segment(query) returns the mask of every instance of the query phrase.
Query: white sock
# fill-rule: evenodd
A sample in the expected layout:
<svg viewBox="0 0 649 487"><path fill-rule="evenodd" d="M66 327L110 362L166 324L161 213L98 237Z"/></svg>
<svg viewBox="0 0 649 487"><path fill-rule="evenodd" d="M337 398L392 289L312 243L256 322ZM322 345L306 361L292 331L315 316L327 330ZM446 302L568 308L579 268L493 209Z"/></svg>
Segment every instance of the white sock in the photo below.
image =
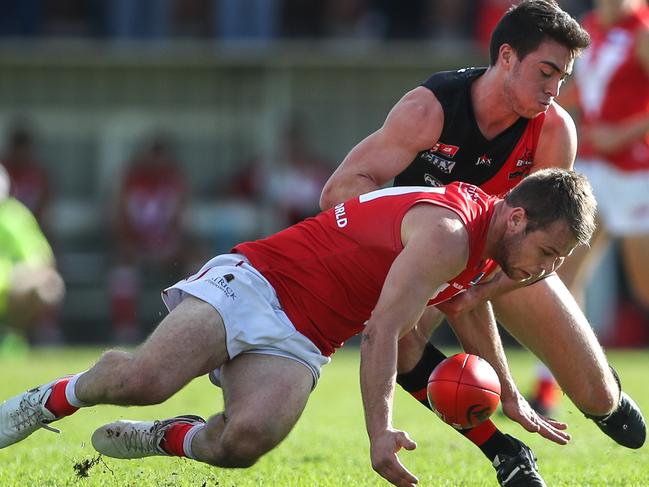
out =
<svg viewBox="0 0 649 487"><path fill-rule="evenodd" d="M196 434L206 427L206 424L200 423L194 426L189 430L185 436L183 443L183 449L185 456L191 459L196 459L193 453L192 448L192 442Z"/></svg>
<svg viewBox="0 0 649 487"><path fill-rule="evenodd" d="M81 407L89 406L91 404L80 401L76 395L75 388L78 378L86 372L84 371L73 376L69 381L66 386L65 392L66 398L70 405L80 408Z"/></svg>

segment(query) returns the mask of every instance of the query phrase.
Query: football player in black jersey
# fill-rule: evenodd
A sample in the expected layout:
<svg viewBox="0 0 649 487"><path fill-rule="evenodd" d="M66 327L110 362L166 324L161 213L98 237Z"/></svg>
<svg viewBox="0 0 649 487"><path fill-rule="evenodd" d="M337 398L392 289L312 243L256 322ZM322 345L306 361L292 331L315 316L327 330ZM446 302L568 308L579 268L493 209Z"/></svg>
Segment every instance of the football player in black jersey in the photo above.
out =
<svg viewBox="0 0 649 487"><path fill-rule="evenodd" d="M500 193L515 185L526 173L546 167L572 168L577 146L576 130L571 116L554 101L565 78L571 73L574 60L589 43L589 35L552 0L525 0L505 14L491 36L490 65L485 71L467 70L433 76L427 83L405 94L389 113L382 127L355 146L327 182L321 196L321 208L328 208L353 196L377 189L396 177L396 183L424 185L449 183L457 174L489 191ZM470 323L471 307L489 298L500 321L514 337L535 354L548 366L565 392L580 410L618 443L631 448L639 448L645 441L646 428L638 407L621 389L619 378L609 366L603 351L584 314L557 275L532 276L524 288L503 277L490 285L476 286L442 308L459 336ZM463 433L492 461L501 485L546 485L537 470L533 454L522 442L502 433L489 421ZM439 311L430 307L417 329L400 339L397 382L426 406L425 389L429 373L445 356L427 340L433 328L442 320ZM503 412L526 428L562 445L569 441L566 425L538 415L513 385L503 396ZM531 151L515 157L527 132ZM538 134L528 133L532 124L537 124ZM413 163L420 169L413 174L408 170ZM543 249L551 255L556 249ZM455 133L448 129L456 124Z"/></svg>

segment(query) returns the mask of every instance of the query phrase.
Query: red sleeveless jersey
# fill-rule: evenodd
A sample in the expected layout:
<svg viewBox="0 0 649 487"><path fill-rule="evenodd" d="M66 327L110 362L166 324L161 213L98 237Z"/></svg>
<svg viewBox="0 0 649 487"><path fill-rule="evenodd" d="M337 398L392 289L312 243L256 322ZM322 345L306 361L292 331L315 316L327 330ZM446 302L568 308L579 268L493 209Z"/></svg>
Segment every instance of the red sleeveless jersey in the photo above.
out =
<svg viewBox="0 0 649 487"><path fill-rule="evenodd" d="M448 299L478 282L497 268L496 262L481 257L496 198L487 195L476 187L465 183L454 183L442 188L412 187L398 187L378 190L347 201L267 238L238 245L232 251L244 254L274 287L285 312L299 331L313 342L324 355L330 355L348 339L362 330L377 302L387 274L394 260L403 249L401 238L401 222L407 210L417 203L430 203L450 209L462 219L469 236L470 251L467 266L461 274L439 288L428 304L436 304Z"/></svg>
<svg viewBox="0 0 649 487"><path fill-rule="evenodd" d="M623 121L645 116L649 113L649 77L638 60L636 52L639 32L649 30L649 8L644 6L610 27L605 28L592 13L585 18L583 24L591 36L592 44L576 62L575 71L580 103L583 114L582 126L597 123L618 123ZM622 170L649 170L649 134L642 139L635 142L612 154L597 154L594 148L580 140L580 156L586 158L595 156L603 158Z"/></svg>

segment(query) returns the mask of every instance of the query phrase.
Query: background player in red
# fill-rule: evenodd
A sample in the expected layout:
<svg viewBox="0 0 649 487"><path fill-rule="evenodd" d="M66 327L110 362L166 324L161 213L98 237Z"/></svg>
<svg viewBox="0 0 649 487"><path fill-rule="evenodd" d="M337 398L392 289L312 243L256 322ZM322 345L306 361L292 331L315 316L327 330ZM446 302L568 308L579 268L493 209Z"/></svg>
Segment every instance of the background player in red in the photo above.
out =
<svg viewBox="0 0 649 487"><path fill-rule="evenodd" d="M591 33L592 45L575 66L575 83L570 85L576 96L568 96L567 102L576 101L579 114L580 144L577 165L591 180L600 207L598 228L590 248L577 251L560 274L577 298L583 298L585 284L590 279L601 256L613 238L618 239L627 278L637 299L649 311L649 9L645 0L597 0L593 11L584 18L583 25Z"/></svg>
<svg viewBox="0 0 649 487"><path fill-rule="evenodd" d="M141 291L143 275L162 271L168 274L167 278L178 276L182 270L177 263L183 261L181 254L186 233L183 226L182 216L188 199L188 189L184 174L173 154L170 140L162 134L156 134L129 163L121 183L113 221L116 239L116 249L115 263L109 277L109 281L115 340L121 343L131 343L139 339L139 323L137 309L138 297Z"/></svg>
<svg viewBox="0 0 649 487"><path fill-rule="evenodd" d="M572 168L577 142L575 126L568 113L554 101L566 77L571 73L574 59L589 42L587 33L551 0L525 0L502 18L491 37L490 66L486 69L468 69L432 75L423 85L409 92L392 108L382 127L354 147L324 187L320 207L328 208L352 196L376 189L394 180L397 185L441 185L457 180L472 182L492 194L503 194L517 184L529 173L547 167ZM636 448L645 441L645 427L636 405L623 393L587 320L561 280L554 273L530 285L503 293L513 283L502 280L503 286L477 286L463 295L459 302L477 302L490 297L497 317L512 335L545 363L554 374L563 389L580 410L594 418L600 428L619 443ZM433 328L442 320L435 308L429 308L417 328L400 339L397 382L428 408L424 392L429 374L445 356L426 341ZM503 454L533 470L536 466L524 458L516 459L511 440L489 421L464 433L491 460ZM503 399L503 410L510 417L525 425L531 431L537 431L536 415L520 418L517 414L530 414L531 410ZM585 382L573 372L578 369L584 372ZM453 314L453 308L446 305L443 311Z"/></svg>
<svg viewBox="0 0 649 487"><path fill-rule="evenodd" d="M220 367L226 410L205 421L193 415L162 421L119 421L101 427L93 434L92 443L99 452L118 458L179 455L223 467L247 467L277 445L295 425L328 357L348 338L362 331L361 358L361 387L373 469L396 486L413 486L419 481L398 460L397 451L417 447L407 434L392 427L392 408L399 338L415 325L427 305L439 303L486 278L499 266L513 280L527 280L553 271L577 245L587 243L594 228L595 201L585 177L557 169L539 172L525 180L503 200L489 196L474 186L460 182L443 188L390 188L362 195L267 238L238 245L228 254L211 259L197 274L165 290L163 296L171 311L143 346L134 352L108 351L91 370L57 380L14 397L0 405L0 448L18 442L48 423L75 412L79 407L102 403L140 405L162 402L195 377ZM454 326L467 350L487 358L497 371L506 395L519 395L511 378L490 307L485 304L453 320ZM505 462L496 465L502 485L522 466ZM571 438L554 422L555 433L563 444Z"/></svg>
<svg viewBox="0 0 649 487"><path fill-rule="evenodd" d="M44 213L48 204L50 195L49 178L39 159L34 143L34 136L28 125L24 122L16 122L11 128L9 133L6 150L3 156L2 161L11 179L11 196L22 202L34 215L41 226L45 225Z"/></svg>

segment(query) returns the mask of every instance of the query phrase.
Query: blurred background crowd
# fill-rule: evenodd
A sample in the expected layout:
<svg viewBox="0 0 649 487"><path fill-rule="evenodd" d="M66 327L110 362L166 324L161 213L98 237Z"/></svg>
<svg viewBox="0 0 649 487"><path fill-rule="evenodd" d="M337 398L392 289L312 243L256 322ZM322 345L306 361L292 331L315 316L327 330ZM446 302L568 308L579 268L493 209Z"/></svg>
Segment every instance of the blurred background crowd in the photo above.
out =
<svg viewBox="0 0 649 487"><path fill-rule="evenodd" d="M270 41L277 39L323 38L359 38L383 40L400 39L474 39L480 42L487 40L494 25L511 2L506 0L411 0L404 2L389 0L118 0L6 0L1 2L3 14L0 23L0 34L5 36L38 37L80 37L111 40L211 38L221 41L243 40ZM561 2L563 9L578 17L591 6L589 0L566 0Z"/></svg>
<svg viewBox="0 0 649 487"><path fill-rule="evenodd" d="M399 96L439 70L487 64L486 45L492 28L511 2L504 0L175 0L0 0L0 158L11 184L1 206L18 201L23 206L0 208L0 267L7 263L4 276L9 295L0 300L0 352L19 349L11 329L20 323L32 343L134 343L157 323L164 312L159 296L160 289L193 272L203 261L243 240L257 238L318 212L319 193L326 179L355 144L378 127ZM649 319L628 290L614 251L610 253L591 287L588 314L606 345L644 346L649 343ZM592 6L589 0L567 0L558 2L577 18ZM27 272L16 270L22 262L32 263Z"/></svg>

